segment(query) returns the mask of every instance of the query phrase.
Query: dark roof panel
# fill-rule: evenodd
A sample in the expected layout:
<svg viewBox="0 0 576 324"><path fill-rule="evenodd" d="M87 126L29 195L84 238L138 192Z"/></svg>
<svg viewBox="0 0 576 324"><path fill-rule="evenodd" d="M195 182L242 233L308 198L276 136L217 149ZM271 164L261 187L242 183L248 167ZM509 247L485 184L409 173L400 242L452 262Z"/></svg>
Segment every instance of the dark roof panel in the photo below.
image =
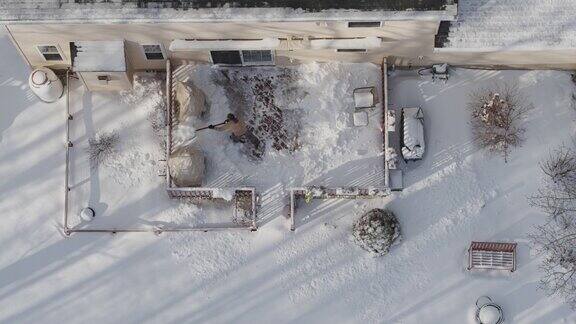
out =
<svg viewBox="0 0 576 324"><path fill-rule="evenodd" d="M238 0L234 1L226 0L126 0L123 2L132 2L137 3L139 7L143 8L160 6L173 8L184 9L216 8L223 7L256 8L284 8L301 9L312 12L330 9L380 10L390 10L394 11L411 10L444 10L447 4L453 4L454 0L269 0L265 1L261 0ZM94 0L75 0L78 2L94 2Z"/></svg>
<svg viewBox="0 0 576 324"><path fill-rule="evenodd" d="M123 23L164 22L222 21L228 20L241 21L265 21L364 20L370 21L395 20L454 20L457 13L457 0L0 0L0 22L19 23L90 23L97 22L112 23L119 22Z"/></svg>

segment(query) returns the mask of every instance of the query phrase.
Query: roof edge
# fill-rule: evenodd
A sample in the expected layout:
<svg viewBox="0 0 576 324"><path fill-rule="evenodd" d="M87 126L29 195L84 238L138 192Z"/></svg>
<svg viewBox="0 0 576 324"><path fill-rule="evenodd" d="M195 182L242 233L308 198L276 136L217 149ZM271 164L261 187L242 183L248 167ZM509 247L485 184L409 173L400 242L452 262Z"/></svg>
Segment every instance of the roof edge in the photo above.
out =
<svg viewBox="0 0 576 324"><path fill-rule="evenodd" d="M54 9L38 10L34 13L26 12L0 12L0 24L8 25L21 24L130 24L149 23L184 23L207 22L285 22L328 21L369 20L392 21L412 20L423 21L452 21L457 19L457 4L447 5L445 10L421 11L414 10L396 11L390 11L378 10L368 11L333 9L316 12L306 12L301 9L279 8L229 8L184 10L168 9L85 9Z"/></svg>

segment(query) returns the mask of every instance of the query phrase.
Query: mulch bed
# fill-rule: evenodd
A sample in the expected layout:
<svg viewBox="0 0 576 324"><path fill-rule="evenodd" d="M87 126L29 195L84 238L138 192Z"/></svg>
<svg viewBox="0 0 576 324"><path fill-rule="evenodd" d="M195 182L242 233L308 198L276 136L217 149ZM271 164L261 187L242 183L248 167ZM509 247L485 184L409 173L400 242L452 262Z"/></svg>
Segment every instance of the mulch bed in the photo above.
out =
<svg viewBox="0 0 576 324"><path fill-rule="evenodd" d="M278 151L295 152L299 147L299 118L286 118L284 110L276 104L276 96L278 88L286 87L293 77L287 69L273 69L245 68L243 69L224 69L220 71L224 77L218 81L224 87L231 102L244 104L248 106L233 107L234 113L245 120L254 139L247 141L248 153L252 158L259 159L263 156L268 146Z"/></svg>

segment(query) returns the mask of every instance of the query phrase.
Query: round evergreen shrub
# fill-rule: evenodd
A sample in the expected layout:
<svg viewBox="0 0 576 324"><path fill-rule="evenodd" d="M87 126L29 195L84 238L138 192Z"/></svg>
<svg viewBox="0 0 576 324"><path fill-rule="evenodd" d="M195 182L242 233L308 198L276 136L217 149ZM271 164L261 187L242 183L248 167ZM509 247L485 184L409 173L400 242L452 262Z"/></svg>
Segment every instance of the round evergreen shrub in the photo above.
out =
<svg viewBox="0 0 576 324"><path fill-rule="evenodd" d="M373 209L360 217L353 227L353 235L356 241L363 249L381 256L387 254L390 248L396 240L400 238L400 228L399 223L393 213L389 210L377 209Z"/></svg>

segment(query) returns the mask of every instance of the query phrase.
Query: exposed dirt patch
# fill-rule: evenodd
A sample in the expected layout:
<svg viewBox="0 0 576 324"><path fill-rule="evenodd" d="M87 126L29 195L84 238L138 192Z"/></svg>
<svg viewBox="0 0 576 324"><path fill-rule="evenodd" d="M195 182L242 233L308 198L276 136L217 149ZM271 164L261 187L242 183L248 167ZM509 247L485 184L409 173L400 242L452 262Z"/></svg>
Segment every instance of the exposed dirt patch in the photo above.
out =
<svg viewBox="0 0 576 324"><path fill-rule="evenodd" d="M277 97L289 92L288 89L292 88L296 77L292 72L286 69L255 68L245 69L232 69L221 69L215 77L215 82L225 89L230 103L234 105L231 109L239 116L244 119L253 138L245 143L249 148L250 155L255 158L262 158L267 148L272 148L278 151L294 152L300 148L299 140L300 121L297 115L277 105Z"/></svg>

